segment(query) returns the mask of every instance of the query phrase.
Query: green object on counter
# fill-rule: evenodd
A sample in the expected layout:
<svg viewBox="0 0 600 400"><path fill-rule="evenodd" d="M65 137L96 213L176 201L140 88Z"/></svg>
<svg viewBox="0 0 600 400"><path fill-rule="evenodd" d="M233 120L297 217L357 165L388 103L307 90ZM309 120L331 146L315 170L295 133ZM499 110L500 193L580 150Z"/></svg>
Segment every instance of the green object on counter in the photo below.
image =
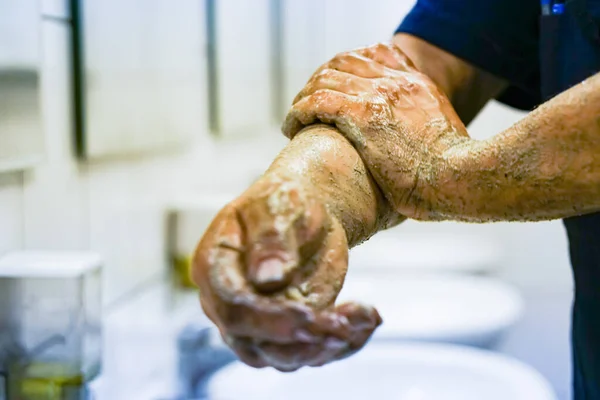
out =
<svg viewBox="0 0 600 400"><path fill-rule="evenodd" d="M48 363L36 362L24 368L19 365L9 366L6 382L7 396L7 400L84 400L87 398L85 385L85 377L81 374L72 374L73 368L63 364L57 363Z"/></svg>
<svg viewBox="0 0 600 400"><path fill-rule="evenodd" d="M192 280L191 277L192 255L187 256L174 256L172 262L175 275L175 280L177 285L183 288L188 289L197 289L197 287Z"/></svg>

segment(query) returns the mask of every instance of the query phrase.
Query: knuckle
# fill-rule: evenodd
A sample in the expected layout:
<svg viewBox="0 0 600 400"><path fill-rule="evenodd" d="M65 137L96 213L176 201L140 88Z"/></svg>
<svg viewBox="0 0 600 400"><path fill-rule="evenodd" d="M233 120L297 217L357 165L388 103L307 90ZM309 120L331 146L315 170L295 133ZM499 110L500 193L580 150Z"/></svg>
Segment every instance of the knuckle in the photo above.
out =
<svg viewBox="0 0 600 400"><path fill-rule="evenodd" d="M351 52L345 51L343 52L338 53L333 57L332 61L339 60L341 60L347 57Z"/></svg>
<svg viewBox="0 0 600 400"><path fill-rule="evenodd" d="M311 80L311 81L309 85L311 89L315 89L320 85L329 80L334 76L335 70L334 70L330 68L326 68L317 73Z"/></svg>
<svg viewBox="0 0 600 400"><path fill-rule="evenodd" d="M338 68L339 68L350 63L353 63L356 59L360 57L360 53L356 51L349 51L351 52L338 53L340 54L336 55L330 64L333 68L333 69Z"/></svg>
<svg viewBox="0 0 600 400"><path fill-rule="evenodd" d="M298 122L301 115L303 107L303 103L306 102L307 97L305 97L293 104L288 111L288 114L285 122L284 127L289 129L296 128L295 123L297 120Z"/></svg>
<svg viewBox="0 0 600 400"><path fill-rule="evenodd" d="M329 68L323 70L320 76L322 78L330 78L334 77L337 73L337 71L333 69Z"/></svg>
<svg viewBox="0 0 600 400"><path fill-rule="evenodd" d="M317 89L312 96L315 101L321 101L325 100L332 95L331 91L327 89Z"/></svg>
<svg viewBox="0 0 600 400"><path fill-rule="evenodd" d="M382 43L376 43L375 45L371 46L372 51L376 53L382 52L386 51L390 49L390 47L388 44Z"/></svg>

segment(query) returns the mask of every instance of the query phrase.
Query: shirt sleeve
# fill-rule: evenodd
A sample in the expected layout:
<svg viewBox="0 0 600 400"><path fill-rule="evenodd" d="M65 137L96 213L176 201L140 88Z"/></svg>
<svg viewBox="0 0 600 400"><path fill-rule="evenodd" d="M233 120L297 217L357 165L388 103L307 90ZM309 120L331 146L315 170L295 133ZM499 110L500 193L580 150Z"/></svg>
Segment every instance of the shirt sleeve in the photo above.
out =
<svg viewBox="0 0 600 400"><path fill-rule="evenodd" d="M451 53L475 66L491 73L510 82L510 87L499 96L498 100L510 106L525 110L529 110L541 103L539 67L539 23L540 5L538 0L419 0L400 25L396 31L411 34Z"/></svg>

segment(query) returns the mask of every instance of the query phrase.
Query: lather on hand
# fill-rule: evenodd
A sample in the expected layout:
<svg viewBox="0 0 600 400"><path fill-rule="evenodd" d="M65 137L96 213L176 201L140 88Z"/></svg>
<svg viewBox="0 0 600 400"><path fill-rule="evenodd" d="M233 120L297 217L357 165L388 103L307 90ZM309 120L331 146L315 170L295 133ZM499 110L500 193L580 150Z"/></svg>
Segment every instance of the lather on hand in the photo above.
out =
<svg viewBox="0 0 600 400"><path fill-rule="evenodd" d="M361 348L382 321L376 309L356 303L334 305L347 271L348 247L366 239L378 230L398 222L398 218L388 207L351 144L332 128L324 126L313 126L299 134L286 148L261 179L219 213L204 235L195 253L193 267L193 279L200 289L201 303L207 315L217 326L226 342L246 364L256 367L272 366L282 371L293 371L304 366L317 366L346 357Z"/></svg>
<svg viewBox="0 0 600 400"><path fill-rule="evenodd" d="M296 101L284 125L285 134L293 138L262 178L219 214L202 239L194 256L193 277L200 288L202 307L243 361L256 367L271 366L286 372L305 366L317 366L346 357L361 348L382 320L373 308L356 304L334 306L347 269L347 249L377 233L404 220L404 216L421 219L453 219L475 221L506 220L544 220L600 211L600 73L542 105L517 124L488 140L471 140L447 98L430 79L416 70L400 50L391 45L379 45L338 56L319 70ZM301 127L320 122L336 125L340 130L322 125ZM452 85L443 86L449 94Z"/></svg>
<svg viewBox="0 0 600 400"><path fill-rule="evenodd" d="M379 44L374 46L340 54L318 70L295 100L283 126L284 133L292 138L302 127L319 121L334 125L351 141L382 191L396 211L409 218L422 220L503 221L536 221L575 216L600 210L600 78L598 74L558 95L533 111L512 127L486 140L471 139L447 97L428 76L418 71L399 48L392 44ZM443 74L457 81L454 85L460 87L461 73L454 75L452 69L445 70L442 64ZM412 40L401 36L396 39L406 45ZM420 58L421 67L428 67ZM477 97L476 91L470 90L473 97Z"/></svg>
<svg viewBox="0 0 600 400"><path fill-rule="evenodd" d="M333 124L353 143L386 196L400 214L410 218L423 219L435 219L435 211L422 207L427 190L421 185L433 168L440 168L440 155L452 145L461 141L467 134L466 129L447 98L438 88L432 80L417 70L403 52L393 44L378 44L373 46L339 54L326 64L319 68L296 98L283 126L284 134L291 138L305 126L318 122Z"/></svg>

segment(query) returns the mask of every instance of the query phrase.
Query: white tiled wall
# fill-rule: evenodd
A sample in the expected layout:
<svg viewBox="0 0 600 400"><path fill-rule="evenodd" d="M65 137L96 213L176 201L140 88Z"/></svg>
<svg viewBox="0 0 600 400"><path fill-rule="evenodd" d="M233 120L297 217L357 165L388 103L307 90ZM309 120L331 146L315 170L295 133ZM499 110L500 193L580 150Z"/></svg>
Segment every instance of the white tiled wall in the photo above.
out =
<svg viewBox="0 0 600 400"><path fill-rule="evenodd" d="M251 134L248 130L256 130L272 121L271 88L271 60L269 31L269 0L254 0L250 2L237 0L217 0L215 4L215 42L217 62L216 80L217 96L217 116L221 136L234 138Z"/></svg>
<svg viewBox="0 0 600 400"><path fill-rule="evenodd" d="M21 173L14 173L10 174L0 174L0 252L5 252L12 249L21 247L23 244L23 217L24 213L23 208L23 178Z"/></svg>
<svg viewBox="0 0 600 400"><path fill-rule="evenodd" d="M214 140L207 132L199 131L196 145L183 153L173 153L143 158L82 165L73 157L68 43L69 31L68 26L55 18L43 21L43 54L42 99L47 150L47 161L30 172L0 175L0 254L12 250L25 248L66 249L90 249L101 252L106 260L107 302L115 300L140 283L164 271L166 263L163 235L163 207L176 192L190 190L198 192L218 191L239 192L265 169L285 140L274 131L248 139L233 141ZM539 224L499 224L482 226L449 224L408 224L400 229L467 231L488 236L504 245L503 275L518 283L555 288L568 287L570 281L564 234L559 222ZM387 38L412 2L381 0L381 8L352 8L368 2L328 0L327 24L343 26L349 36L339 35L330 40L324 52L333 54L349 47ZM476 137L489 136L508 126L522 115L492 103L471 129ZM345 20L334 16L335 7L345 8ZM365 28L369 36L363 41L358 34Z"/></svg>
<svg viewBox="0 0 600 400"><path fill-rule="evenodd" d="M239 192L267 166L285 140L274 132L266 132L249 140L232 143L214 141L205 129L199 129L197 143L186 152L170 153L143 158L88 164L78 162L74 156L72 115L69 40L70 31L66 23L49 17L42 22L42 103L46 141L46 161L34 169L22 172L0 175L0 254L17 249L92 250L102 254L106 262L105 277L107 302L112 302L136 286L165 271L164 206L178 191L218 191ZM243 173L239 171L240 159L244 160Z"/></svg>
<svg viewBox="0 0 600 400"><path fill-rule="evenodd" d="M85 166L77 164L72 156L73 152L72 117L70 83L70 66L69 31L65 25L52 21L42 21L42 74L41 79L43 120L46 139L46 153L45 162L40 166L24 173L24 227L25 233L24 246L28 248L81 250L89 247L89 225L88 182Z"/></svg>

